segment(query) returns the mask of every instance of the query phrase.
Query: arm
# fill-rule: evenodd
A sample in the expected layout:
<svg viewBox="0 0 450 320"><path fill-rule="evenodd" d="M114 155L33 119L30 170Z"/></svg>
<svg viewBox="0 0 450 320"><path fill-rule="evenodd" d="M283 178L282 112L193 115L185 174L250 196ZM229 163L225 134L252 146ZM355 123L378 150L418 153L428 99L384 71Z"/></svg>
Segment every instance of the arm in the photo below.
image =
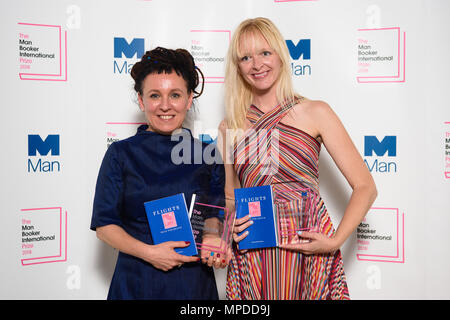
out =
<svg viewBox="0 0 450 320"><path fill-rule="evenodd" d="M219 127L218 146L224 162L225 174L225 192L226 206L229 213L235 215L234 189L241 187L239 179L234 169L232 150L232 143L226 139L231 137L227 133L228 128L225 121L222 121ZM237 235L251 225L252 221L249 221L249 216L234 220L235 222L233 232L233 239L237 244L249 234L244 232L241 236Z"/></svg>
<svg viewBox="0 0 450 320"><path fill-rule="evenodd" d="M115 224L111 224L96 228L96 233L98 238L114 248L115 248L124 253L134 256L152 264L154 267L164 271L167 271L177 266L181 266L183 263L199 261L198 257L190 257L181 255L174 251L174 248L179 247L185 247L190 244L182 241L171 241L162 243L158 245L149 245L136 239L130 235L121 227Z"/></svg>
<svg viewBox="0 0 450 320"><path fill-rule="evenodd" d="M307 243L288 245L284 247L306 253L316 253L331 252L339 249L350 235L356 228L362 220L370 208L376 197L377 193L376 186L370 173L363 161L359 153L338 117L326 103L319 101L314 101L308 108L308 112L315 125L315 131L319 136L333 160L353 190L342 219L333 237L329 238L322 234L310 232L303 232L300 237L312 240Z"/></svg>
<svg viewBox="0 0 450 320"><path fill-rule="evenodd" d="M118 143L113 143L107 150L101 165L97 181L93 207L93 212L91 224L91 229L96 231L97 237L113 247L123 252L142 259L150 263L157 268L166 271L185 262L195 261L195 258L180 255L173 250L176 247L182 247L187 245L182 242L170 242L154 246L146 244L136 239L130 235L121 227L122 223L121 212L124 184L122 177L123 171L119 153L120 149Z"/></svg>

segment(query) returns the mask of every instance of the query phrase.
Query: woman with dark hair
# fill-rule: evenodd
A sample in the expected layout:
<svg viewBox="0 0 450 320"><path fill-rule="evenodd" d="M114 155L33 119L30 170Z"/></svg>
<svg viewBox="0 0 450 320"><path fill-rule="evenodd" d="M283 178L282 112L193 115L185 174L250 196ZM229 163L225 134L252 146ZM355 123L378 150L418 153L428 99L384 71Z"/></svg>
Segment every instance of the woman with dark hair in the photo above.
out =
<svg viewBox="0 0 450 320"><path fill-rule="evenodd" d="M208 163L194 159L194 152L189 160L183 155L183 162L174 161L172 153L181 135L191 150L198 148L204 149L207 145L193 138L189 130L182 128L185 117L193 102L203 91L203 82L198 93L201 72L196 66L190 53L183 49L172 50L159 47L146 53L133 67L131 73L134 80L140 109L144 112L148 124L140 126L135 136L111 144L104 157L97 180L92 216L91 229L96 231L97 237L118 250L119 254L107 299L218 299L218 295L212 266L224 268L226 260L213 253L201 263L199 257L179 255L174 249L178 247L186 247L190 243L182 241L170 241L155 245L153 241L144 207L145 202L184 192L188 208L193 194L200 195L216 201L215 205L223 205L224 193L224 169L222 164Z"/></svg>

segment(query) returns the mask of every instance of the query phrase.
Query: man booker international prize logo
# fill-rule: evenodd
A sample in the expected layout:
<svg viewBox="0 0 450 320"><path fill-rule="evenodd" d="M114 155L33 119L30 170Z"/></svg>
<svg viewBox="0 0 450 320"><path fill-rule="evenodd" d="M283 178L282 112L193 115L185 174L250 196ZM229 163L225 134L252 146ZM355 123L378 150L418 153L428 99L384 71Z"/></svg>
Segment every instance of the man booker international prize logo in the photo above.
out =
<svg viewBox="0 0 450 320"><path fill-rule="evenodd" d="M357 74L356 78L358 83L404 83L406 80L406 32L401 32L400 27L390 27L386 28L380 28L358 29L357 50Z"/></svg>
<svg viewBox="0 0 450 320"><path fill-rule="evenodd" d="M18 27L19 79L24 80L52 81L67 82L67 31L63 31L61 26L54 25L18 22Z"/></svg>
<svg viewBox="0 0 450 320"><path fill-rule="evenodd" d="M190 54L194 57L195 63L202 71L205 77L205 83L224 83L224 66L226 53L231 39L231 30L207 30L203 29L201 30L190 30L191 37Z"/></svg>
<svg viewBox="0 0 450 320"><path fill-rule="evenodd" d="M20 209L20 218L21 224L20 229L21 233L21 262L22 266L41 264L55 262L62 262L67 261L67 211L62 207L39 207L37 208L28 208Z"/></svg>
<svg viewBox="0 0 450 320"><path fill-rule="evenodd" d="M392 207L372 207L363 220L358 226L356 232L358 246L356 256L359 261L385 262L396 263L405 263L405 246L404 242L405 238L405 221L405 213L398 208Z"/></svg>

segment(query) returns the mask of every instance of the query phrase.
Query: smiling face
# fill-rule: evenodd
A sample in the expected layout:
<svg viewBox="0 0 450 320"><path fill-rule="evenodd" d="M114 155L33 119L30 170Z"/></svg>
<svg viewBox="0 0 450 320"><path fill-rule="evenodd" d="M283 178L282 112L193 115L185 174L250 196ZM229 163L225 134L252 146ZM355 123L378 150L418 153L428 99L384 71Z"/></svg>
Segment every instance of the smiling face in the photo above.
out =
<svg viewBox="0 0 450 320"><path fill-rule="evenodd" d="M239 43L238 64L240 73L244 80L252 87L252 91L257 94L276 93L276 86L280 73L282 63L280 57L268 43L260 33L253 32L242 35Z"/></svg>
<svg viewBox="0 0 450 320"><path fill-rule="evenodd" d="M146 76L142 84L142 94L138 94L139 105L140 109L144 112L149 126L148 130L168 135L172 133L175 129L181 128L187 112L190 108L192 104L193 94L187 91L186 81L174 71L171 73L152 73Z"/></svg>

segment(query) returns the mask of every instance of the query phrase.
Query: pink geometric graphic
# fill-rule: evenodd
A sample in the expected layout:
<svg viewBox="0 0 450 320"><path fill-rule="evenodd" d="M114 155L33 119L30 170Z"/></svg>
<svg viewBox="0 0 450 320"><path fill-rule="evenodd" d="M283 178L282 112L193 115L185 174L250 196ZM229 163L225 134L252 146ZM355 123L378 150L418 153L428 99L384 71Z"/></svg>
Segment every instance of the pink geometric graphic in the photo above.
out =
<svg viewBox="0 0 450 320"><path fill-rule="evenodd" d="M63 212L62 207L50 207L46 208L35 208L21 209L20 212L27 214L21 217L27 217L28 214L33 214L33 216L37 214L48 213L53 210L55 212L50 214L56 214L58 218L59 232L59 251L52 255L40 256L36 256L32 258L27 258L21 259L22 266L47 263L58 262L62 262L67 261L67 211Z"/></svg>
<svg viewBox="0 0 450 320"><path fill-rule="evenodd" d="M400 27L392 27L388 28L364 29L358 29L358 31L367 31L380 32L388 30L392 30L396 31L397 37L396 41L397 47L397 73L394 75L390 75L364 76L357 76L357 82L360 83L404 83L406 78L406 34L407 33L403 32L403 42L401 42L401 36Z"/></svg>
<svg viewBox="0 0 450 320"><path fill-rule="evenodd" d="M261 216L261 212L260 203L259 201L254 201L256 202L250 202L248 203L249 213L250 217L259 217Z"/></svg>
<svg viewBox="0 0 450 320"><path fill-rule="evenodd" d="M383 254L356 254L358 260L361 261L384 262L397 263L405 263L404 223L404 213L401 214L401 221L400 219L399 208L390 208L374 207L369 210L373 214L378 211L380 213L388 213L393 212L395 219L396 223L394 227L396 231L394 237L396 250L395 255Z"/></svg>
<svg viewBox="0 0 450 320"><path fill-rule="evenodd" d="M30 73L20 72L19 76L21 80L26 80L49 81L60 81L64 82L67 81L67 31L64 32L64 53L62 51L63 46L62 41L62 31L61 26L55 25L40 24L26 23L18 22L19 25L27 26L31 26L39 28L57 28L59 36L58 39L54 40L58 42L59 52L59 73L55 74L49 73ZM65 58L63 60L63 53Z"/></svg>
<svg viewBox="0 0 450 320"><path fill-rule="evenodd" d="M173 228L177 226L177 224L175 216L173 211L171 212L169 212L162 214L162 217L165 230L166 229Z"/></svg>
<svg viewBox="0 0 450 320"><path fill-rule="evenodd" d="M231 40L231 31L229 30L190 30L191 33L210 33L215 34L222 33L226 33L227 35L228 42L232 41ZM211 76L206 74L208 73L203 70L201 70L204 72L205 78L205 83L223 83L224 81L224 76L220 76L214 75Z"/></svg>

